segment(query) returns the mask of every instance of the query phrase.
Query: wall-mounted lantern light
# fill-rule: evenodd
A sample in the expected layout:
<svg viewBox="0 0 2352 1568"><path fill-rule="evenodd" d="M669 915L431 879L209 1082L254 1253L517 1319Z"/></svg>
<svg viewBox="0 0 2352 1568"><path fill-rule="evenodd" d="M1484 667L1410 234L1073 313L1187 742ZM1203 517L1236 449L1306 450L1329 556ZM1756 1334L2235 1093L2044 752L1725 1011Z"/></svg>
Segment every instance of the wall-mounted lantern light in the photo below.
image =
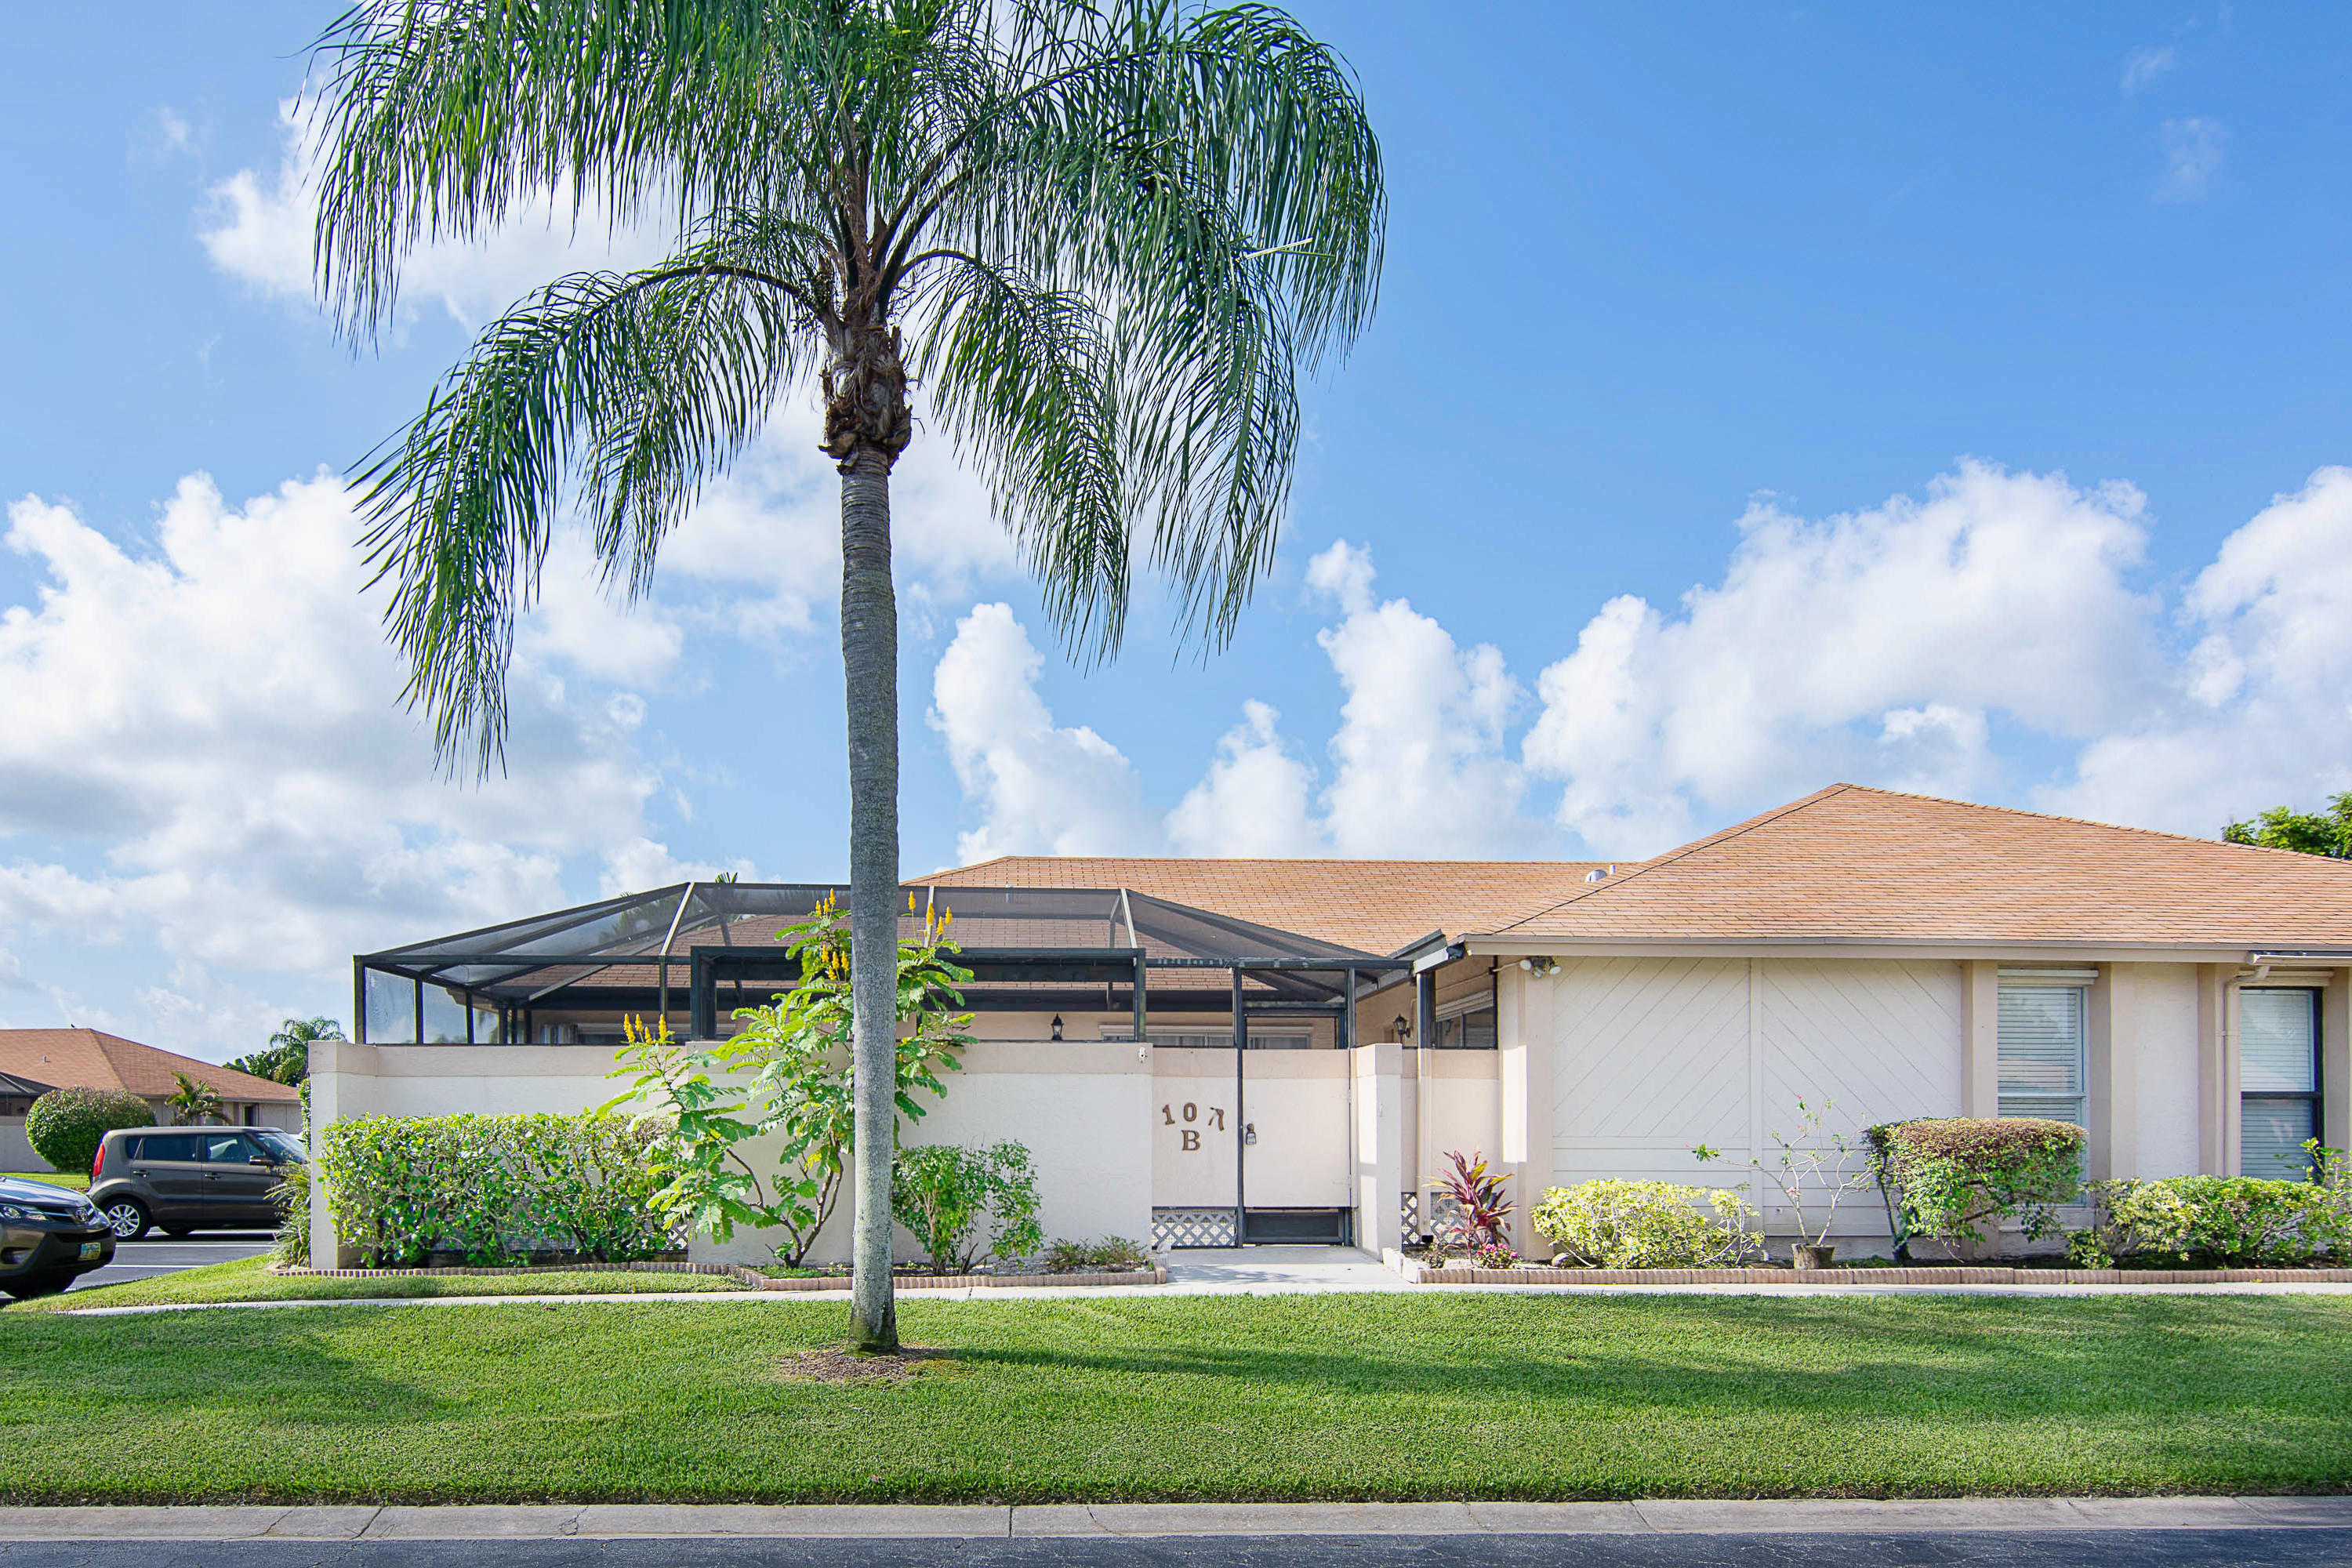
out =
<svg viewBox="0 0 2352 1568"><path fill-rule="evenodd" d="M1051 1040L1057 1042L1064 1041L1065 1026L1063 1017L1057 1014L1051 1020Z"/></svg>

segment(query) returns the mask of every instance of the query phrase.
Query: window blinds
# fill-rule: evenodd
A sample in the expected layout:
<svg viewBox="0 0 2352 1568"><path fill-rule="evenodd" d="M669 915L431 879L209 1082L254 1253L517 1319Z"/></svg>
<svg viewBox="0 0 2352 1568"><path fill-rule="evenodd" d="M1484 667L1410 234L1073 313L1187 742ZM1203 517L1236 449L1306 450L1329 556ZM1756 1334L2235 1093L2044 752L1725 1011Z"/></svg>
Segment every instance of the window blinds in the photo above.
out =
<svg viewBox="0 0 2352 1568"><path fill-rule="evenodd" d="M2315 992L2305 989L2245 989L2240 994L2241 1088L2244 1093L2310 1093L2316 1089L2316 1045Z"/></svg>
<svg viewBox="0 0 2352 1568"><path fill-rule="evenodd" d="M2040 985L2000 985L1998 994L1998 1089L2000 1115L2040 1117L2081 1124L2083 1118L2084 1015L2084 992L2076 986Z"/></svg>
<svg viewBox="0 0 2352 1568"><path fill-rule="evenodd" d="M2241 991L2239 1029L2242 1105L2240 1170L2248 1177L2307 1178L2312 1172L2304 1142L2318 1135L2318 991L2305 988L2250 988Z"/></svg>

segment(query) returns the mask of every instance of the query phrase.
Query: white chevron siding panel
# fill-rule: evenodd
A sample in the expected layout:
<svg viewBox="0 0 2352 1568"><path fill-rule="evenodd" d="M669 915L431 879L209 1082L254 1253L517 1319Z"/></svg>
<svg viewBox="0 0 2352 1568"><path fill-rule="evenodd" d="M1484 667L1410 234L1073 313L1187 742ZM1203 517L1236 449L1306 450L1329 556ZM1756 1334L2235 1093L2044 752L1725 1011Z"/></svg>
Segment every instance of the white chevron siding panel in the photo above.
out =
<svg viewBox="0 0 2352 1568"><path fill-rule="evenodd" d="M1815 1107L1834 1105L1823 1119L1824 1131L1853 1134L1873 1123L1906 1119L1959 1115L1961 1086L1961 977L1957 963L1769 961L1759 963L1765 1092L1763 1153L1769 1163L1777 1160L1776 1131L1796 1139L1802 1125L1799 1100Z"/></svg>
<svg viewBox="0 0 2352 1568"><path fill-rule="evenodd" d="M1748 1157L1748 978L1744 960L1634 958L1568 960L1554 982L1554 1172L1562 1184L1601 1175L1717 1184L1738 1180ZM1698 1143L1723 1150L1724 1162L1702 1164L1689 1151Z"/></svg>
<svg viewBox="0 0 2352 1568"><path fill-rule="evenodd" d="M1748 960L1631 958L1568 960L1554 982L1554 1171L1562 1184L1600 1176L1675 1180L1711 1185L1752 1182L1750 1200L1778 1206L1760 1169L1777 1159L1771 1131L1800 1134L1799 1100L1833 1106L1825 1125L1850 1133L1878 1121L1958 1114L1960 1076L1959 971L1951 963L1759 961L1752 982ZM1751 1051L1765 1088L1759 1116L1749 1103ZM1722 1152L1717 1161L1701 1163L1690 1151L1702 1143Z"/></svg>

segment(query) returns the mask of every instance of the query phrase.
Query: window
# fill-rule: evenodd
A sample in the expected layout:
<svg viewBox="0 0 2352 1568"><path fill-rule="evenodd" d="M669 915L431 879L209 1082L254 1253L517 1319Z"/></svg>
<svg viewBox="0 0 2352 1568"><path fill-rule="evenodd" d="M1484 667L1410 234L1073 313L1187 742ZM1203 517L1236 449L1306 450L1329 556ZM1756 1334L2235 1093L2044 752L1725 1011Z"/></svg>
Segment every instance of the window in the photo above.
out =
<svg viewBox="0 0 2352 1568"><path fill-rule="evenodd" d="M2241 1173L2249 1177L2306 1178L2311 1174L2308 1154L2301 1145L2319 1133L2319 991L2302 988L2248 988L2240 993Z"/></svg>
<svg viewBox="0 0 2352 1568"><path fill-rule="evenodd" d="M247 1164L258 1151L243 1135L229 1133L207 1135L205 1140L205 1158L207 1163L221 1164Z"/></svg>
<svg viewBox="0 0 2352 1568"><path fill-rule="evenodd" d="M151 1162L200 1162L204 1157L204 1138L192 1134L171 1134L167 1135L150 1135L137 1141L133 1159Z"/></svg>
<svg viewBox="0 0 2352 1568"><path fill-rule="evenodd" d="M1495 1049L1497 1046L1496 1012L1492 1008L1481 1008L1438 1019L1434 1043L1438 1048Z"/></svg>
<svg viewBox="0 0 2352 1568"><path fill-rule="evenodd" d="M2001 1117L2033 1117L2084 1125L2084 1052L2086 991L2074 984L2003 984L1998 991L1998 1111Z"/></svg>
<svg viewBox="0 0 2352 1568"><path fill-rule="evenodd" d="M260 1128L254 1132L266 1152L280 1161L307 1163L307 1152L299 1141L285 1131L277 1129Z"/></svg>

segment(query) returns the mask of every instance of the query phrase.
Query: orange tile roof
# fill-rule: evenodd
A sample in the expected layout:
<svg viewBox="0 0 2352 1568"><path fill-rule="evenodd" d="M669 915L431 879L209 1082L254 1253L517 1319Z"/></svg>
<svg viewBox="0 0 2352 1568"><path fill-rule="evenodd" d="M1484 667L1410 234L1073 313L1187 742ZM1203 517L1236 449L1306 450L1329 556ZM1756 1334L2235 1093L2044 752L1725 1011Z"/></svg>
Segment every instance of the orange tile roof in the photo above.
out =
<svg viewBox="0 0 2352 1568"><path fill-rule="evenodd" d="M152 1047L92 1028L0 1028L0 1072L51 1087L82 1087L120 1089L149 1099L167 1097L177 1090L176 1072L213 1086L226 1100L290 1104L299 1099L299 1089L220 1066Z"/></svg>
<svg viewBox="0 0 2352 1568"><path fill-rule="evenodd" d="M1437 931L1485 931L1564 899L1599 862L1518 861L1282 859L1010 856L909 879L910 885L1045 888L1118 888L1367 952L1387 954Z"/></svg>
<svg viewBox="0 0 2352 1568"><path fill-rule="evenodd" d="M1622 942L1811 940L2352 950L2352 862L1840 784L1618 874L1538 911L1485 931L1504 937Z"/></svg>

